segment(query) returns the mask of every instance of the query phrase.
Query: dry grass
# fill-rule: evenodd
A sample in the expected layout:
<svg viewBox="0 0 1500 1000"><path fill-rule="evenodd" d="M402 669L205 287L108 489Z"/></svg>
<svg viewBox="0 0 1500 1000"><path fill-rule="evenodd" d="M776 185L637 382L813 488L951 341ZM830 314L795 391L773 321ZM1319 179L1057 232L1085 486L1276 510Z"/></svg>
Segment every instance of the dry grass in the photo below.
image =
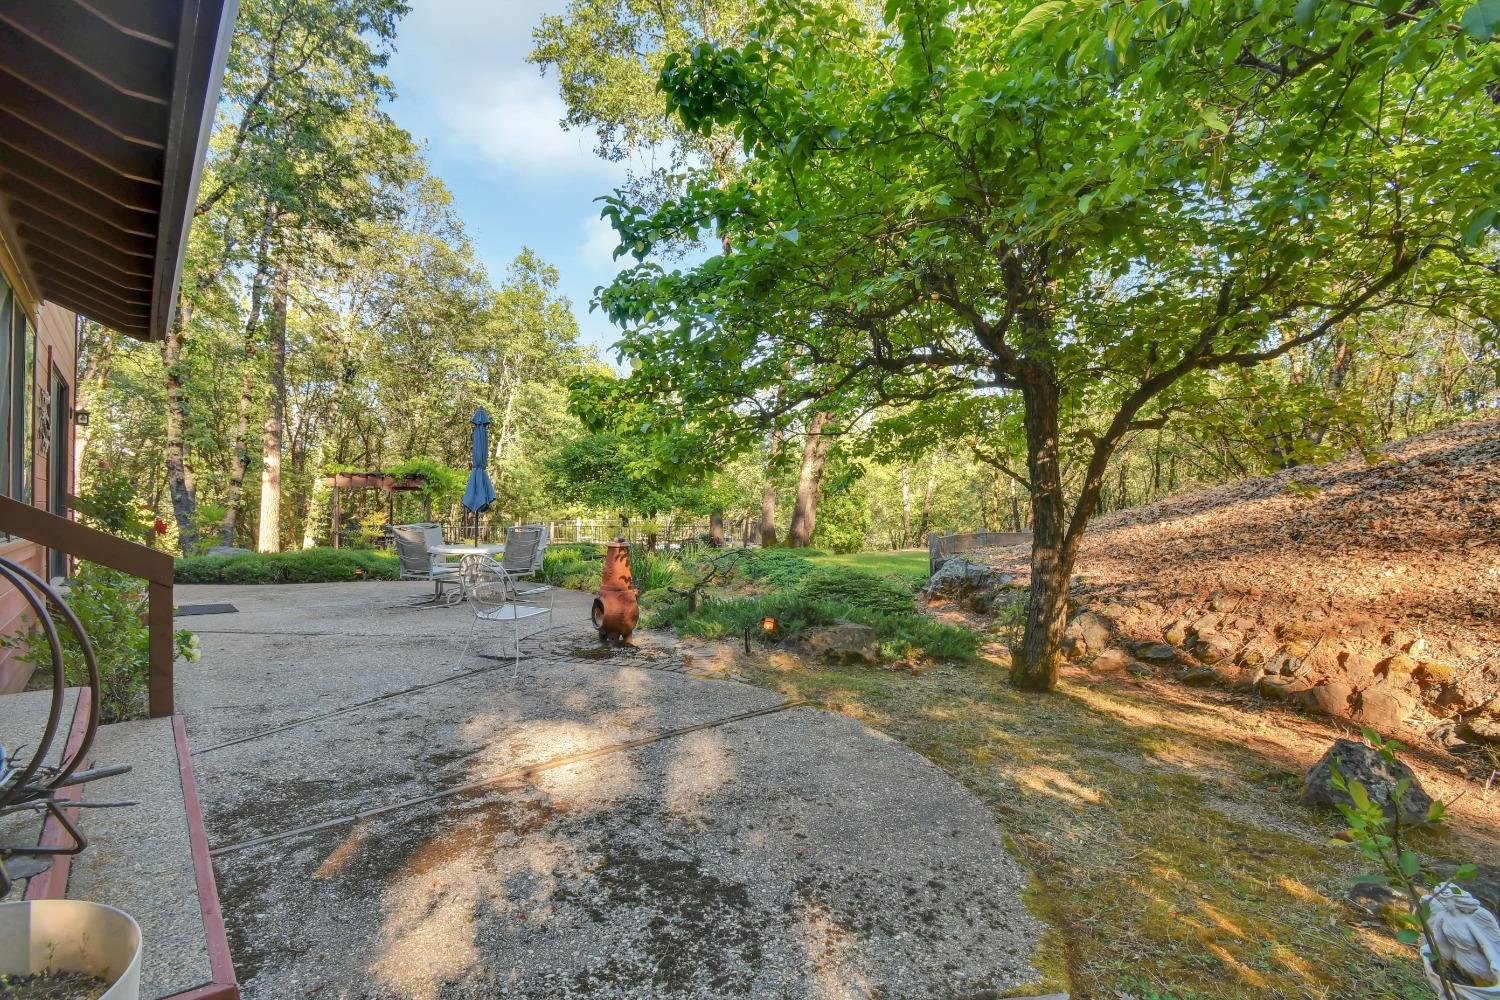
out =
<svg viewBox="0 0 1500 1000"><path fill-rule="evenodd" d="M1023 695L1009 688L1003 667L940 667L918 677L882 671L813 670L781 656L739 663L739 671L754 681L848 714L892 735L939 764L991 807L1035 878L1029 904L1052 926L1040 960L1051 988L1068 989L1077 998L1330 998L1431 998L1414 955L1379 927L1361 923L1342 902L1351 879L1363 871L1354 855L1325 845L1339 823L1298 805L1302 773L1338 733L1326 725L1222 693L1123 680L1104 682L1074 675L1052 696ZM1428 838L1424 848L1442 859L1483 860L1497 854L1496 807L1474 792L1459 805L1453 831ZM1451 799L1465 782L1415 763L1430 793Z"/></svg>

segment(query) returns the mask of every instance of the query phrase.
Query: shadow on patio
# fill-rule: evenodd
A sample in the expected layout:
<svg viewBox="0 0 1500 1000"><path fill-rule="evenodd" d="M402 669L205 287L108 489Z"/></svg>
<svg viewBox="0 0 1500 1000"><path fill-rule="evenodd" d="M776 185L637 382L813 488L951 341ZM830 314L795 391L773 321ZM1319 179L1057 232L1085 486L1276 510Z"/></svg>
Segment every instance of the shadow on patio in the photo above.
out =
<svg viewBox="0 0 1500 1000"><path fill-rule="evenodd" d="M671 650L625 649L599 657L588 615L590 595L560 591L554 628L523 642L520 669L513 670L502 630L476 632L467 608L409 610L422 584L361 584L180 588L182 603L230 602L238 613L192 618L204 657L178 674L178 707L186 718L232 948L244 996L783 997L982 995L1035 983L1031 961L1040 928L1019 901L1024 880L987 811L932 764L850 719L784 702L772 691L688 674Z"/></svg>

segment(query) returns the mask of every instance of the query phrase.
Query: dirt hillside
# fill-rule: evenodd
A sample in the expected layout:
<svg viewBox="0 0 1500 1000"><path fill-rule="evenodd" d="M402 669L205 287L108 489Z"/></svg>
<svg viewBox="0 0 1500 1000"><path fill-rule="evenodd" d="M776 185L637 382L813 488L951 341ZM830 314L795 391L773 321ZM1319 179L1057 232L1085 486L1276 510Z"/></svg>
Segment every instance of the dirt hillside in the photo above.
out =
<svg viewBox="0 0 1500 1000"><path fill-rule="evenodd" d="M1192 684L1222 684L1410 737L1423 734L1456 751L1500 744L1500 484L1500 420L1487 420L1420 435L1387 448L1373 463L1359 456L1202 491L1101 518L1090 527L1077 568L1069 649L1072 659L1100 671L1154 672ZM1026 551L1002 548L978 556L1005 574L989 586L988 606L1025 584Z"/></svg>

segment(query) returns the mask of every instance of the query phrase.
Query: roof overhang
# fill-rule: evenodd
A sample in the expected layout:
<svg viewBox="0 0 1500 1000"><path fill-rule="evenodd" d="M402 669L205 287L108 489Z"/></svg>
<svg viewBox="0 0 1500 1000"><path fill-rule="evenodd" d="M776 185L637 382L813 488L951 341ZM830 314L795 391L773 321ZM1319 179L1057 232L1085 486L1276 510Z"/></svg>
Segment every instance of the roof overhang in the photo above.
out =
<svg viewBox="0 0 1500 1000"><path fill-rule="evenodd" d="M143 341L162 338L173 315L184 251L239 0L0 0L0 230L26 280L40 296Z"/></svg>

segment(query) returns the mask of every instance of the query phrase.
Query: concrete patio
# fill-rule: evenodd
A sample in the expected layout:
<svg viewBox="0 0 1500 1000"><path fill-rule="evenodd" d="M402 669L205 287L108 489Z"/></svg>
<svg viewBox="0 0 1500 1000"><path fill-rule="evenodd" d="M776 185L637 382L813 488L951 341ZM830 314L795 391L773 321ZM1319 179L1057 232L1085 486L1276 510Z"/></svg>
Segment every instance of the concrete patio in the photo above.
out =
<svg viewBox="0 0 1500 1000"><path fill-rule="evenodd" d="M587 621L590 596L560 590L552 629L524 642L519 670L512 667L505 630L474 624L467 607L411 610L424 585L363 583L251 587L183 586L179 604L231 603L239 613L181 618L201 636L202 662L179 666L176 701L184 714L235 965L246 998L343 997L974 998L1011 995L1038 981L1031 964L1040 928L1019 901L1025 881L987 810L931 763L846 717L787 703L776 693L704 674L661 641L602 654Z"/></svg>

